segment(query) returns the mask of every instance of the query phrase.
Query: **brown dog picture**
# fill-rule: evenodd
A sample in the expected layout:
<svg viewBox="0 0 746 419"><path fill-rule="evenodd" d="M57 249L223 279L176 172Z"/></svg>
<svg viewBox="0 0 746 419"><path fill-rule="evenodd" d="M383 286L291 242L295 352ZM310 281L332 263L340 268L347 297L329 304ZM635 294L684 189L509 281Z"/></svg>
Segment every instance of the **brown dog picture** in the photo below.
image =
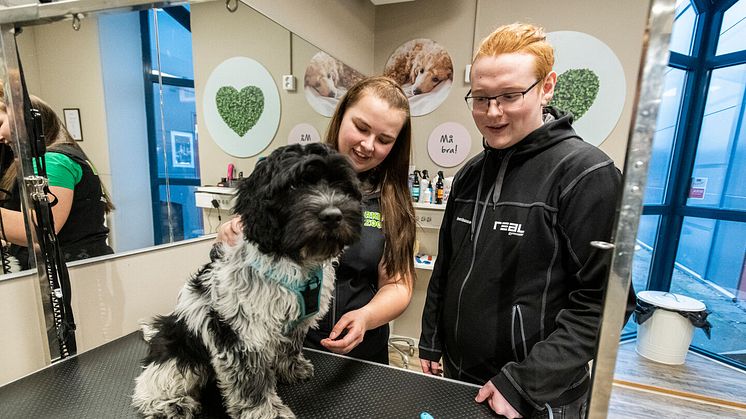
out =
<svg viewBox="0 0 746 419"><path fill-rule="evenodd" d="M333 113L337 103L350 87L366 76L324 52L320 51L312 57L306 69L304 80L304 88L307 100L316 111L325 116L330 117Z"/></svg>
<svg viewBox="0 0 746 419"><path fill-rule="evenodd" d="M449 54L442 46L430 39L418 38L406 42L397 48L390 56L384 68L383 74L396 80L402 87L410 100L411 111L413 116L423 115L432 111L444 101L448 94L453 80L453 65Z"/></svg>

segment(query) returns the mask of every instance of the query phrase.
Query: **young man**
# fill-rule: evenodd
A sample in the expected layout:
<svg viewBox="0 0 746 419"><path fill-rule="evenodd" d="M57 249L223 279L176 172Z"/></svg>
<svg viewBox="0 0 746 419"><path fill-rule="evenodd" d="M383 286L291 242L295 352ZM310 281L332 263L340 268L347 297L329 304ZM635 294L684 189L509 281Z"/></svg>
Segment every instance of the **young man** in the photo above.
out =
<svg viewBox="0 0 746 419"><path fill-rule="evenodd" d="M547 105L552 97L557 77L552 68L554 62L553 49L540 28L524 24L512 24L498 28L482 42L471 67L471 89L465 98L483 138L484 151L469 161L455 176L440 232L438 257L431 277L423 315L419 352L424 372L484 385L475 401L487 401L492 410L507 417L546 417L548 407L568 417L584 417L589 385L588 361L593 358L610 253L593 252L592 240L610 241L621 177L612 160L601 151L580 139L571 127L572 116Z"/></svg>

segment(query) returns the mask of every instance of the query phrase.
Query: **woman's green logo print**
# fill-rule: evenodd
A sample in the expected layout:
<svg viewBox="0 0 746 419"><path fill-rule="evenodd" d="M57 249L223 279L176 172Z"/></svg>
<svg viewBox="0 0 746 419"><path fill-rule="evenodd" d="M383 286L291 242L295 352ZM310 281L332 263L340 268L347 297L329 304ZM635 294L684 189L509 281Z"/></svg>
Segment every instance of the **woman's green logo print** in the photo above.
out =
<svg viewBox="0 0 746 419"><path fill-rule="evenodd" d="M381 216L380 212L368 211L364 211L363 216L363 227L374 227L380 229L382 228L381 223Z"/></svg>

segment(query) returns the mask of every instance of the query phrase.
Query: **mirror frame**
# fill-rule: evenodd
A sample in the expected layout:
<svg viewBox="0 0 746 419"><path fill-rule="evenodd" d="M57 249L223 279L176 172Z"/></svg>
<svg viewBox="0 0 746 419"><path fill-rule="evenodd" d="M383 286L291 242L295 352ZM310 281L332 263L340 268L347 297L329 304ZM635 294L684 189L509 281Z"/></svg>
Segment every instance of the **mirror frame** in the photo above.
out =
<svg viewBox="0 0 746 419"><path fill-rule="evenodd" d="M604 299L601 321L593 366L588 414L592 418L607 418L619 344L624 323L626 303L632 280L632 269L637 233L643 206L643 201L659 107L664 88L664 79L669 57L669 44L675 12L675 0L649 0L648 18L643 39L642 53L635 96L633 100L634 107L626 153L622 184L623 188L619 202L616 225L612 240L614 244L593 242L594 246L607 251L613 251Z"/></svg>

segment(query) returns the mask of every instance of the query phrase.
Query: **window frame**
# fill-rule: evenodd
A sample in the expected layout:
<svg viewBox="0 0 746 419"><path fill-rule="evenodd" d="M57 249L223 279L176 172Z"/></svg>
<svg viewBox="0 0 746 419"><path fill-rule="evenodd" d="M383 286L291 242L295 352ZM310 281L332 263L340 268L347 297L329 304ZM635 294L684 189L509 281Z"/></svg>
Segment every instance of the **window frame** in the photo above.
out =
<svg viewBox="0 0 746 419"><path fill-rule="evenodd" d="M736 210L688 206L688 194L697 153L712 71L721 68L746 64L746 50L716 56L718 38L725 11L739 0L728 0L713 4L706 0L691 0L698 18L695 23L691 56L670 51L669 66L687 72L682 94L683 98L673 140L671 164L662 204L643 204L642 215L658 215L660 219L653 248L647 286L648 290L670 291L684 218L693 217L727 221L746 222L746 210ZM713 352L692 345L692 350L741 369L744 365ZM739 129L746 129L743 107L738 123ZM623 335L624 340L634 338L634 332ZM711 263L712 255L708 255L707 266ZM746 102L746 93L742 101Z"/></svg>

